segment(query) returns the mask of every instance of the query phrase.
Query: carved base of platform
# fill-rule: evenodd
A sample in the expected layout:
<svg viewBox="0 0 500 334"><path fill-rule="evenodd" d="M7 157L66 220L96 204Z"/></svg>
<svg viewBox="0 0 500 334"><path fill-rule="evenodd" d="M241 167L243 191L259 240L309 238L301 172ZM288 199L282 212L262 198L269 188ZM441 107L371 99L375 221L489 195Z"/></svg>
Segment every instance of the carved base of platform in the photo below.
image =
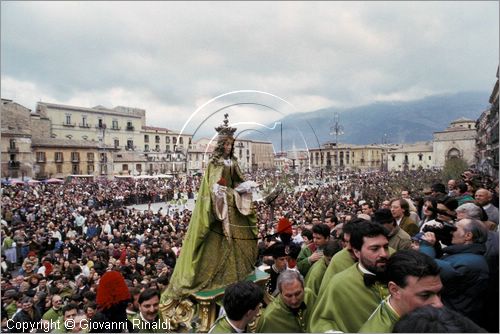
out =
<svg viewBox="0 0 500 334"><path fill-rule="evenodd" d="M178 300L168 299L164 304L160 304L160 314L163 320L170 321L170 325L172 332L188 332L193 330L192 326L193 320L196 324L195 332L207 333L213 325L217 317L217 303L224 295L224 288L207 291L201 291L192 295L188 299ZM255 282L264 289L266 281L270 278L268 274L259 270L257 270L245 279ZM256 322L249 327L255 331Z"/></svg>
<svg viewBox="0 0 500 334"><path fill-rule="evenodd" d="M191 330L191 322L194 316L196 307L193 302L188 299L178 300L168 299L165 304L160 304L159 312L162 319L166 321L169 321L172 332L187 332Z"/></svg>

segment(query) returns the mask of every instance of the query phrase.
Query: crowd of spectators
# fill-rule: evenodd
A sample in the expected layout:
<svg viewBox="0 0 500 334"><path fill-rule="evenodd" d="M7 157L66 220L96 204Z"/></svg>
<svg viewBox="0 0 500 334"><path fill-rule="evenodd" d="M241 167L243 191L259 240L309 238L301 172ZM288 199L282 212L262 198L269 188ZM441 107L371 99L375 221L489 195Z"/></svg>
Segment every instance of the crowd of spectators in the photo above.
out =
<svg viewBox="0 0 500 334"><path fill-rule="evenodd" d="M186 178L100 181L73 180L64 184L44 184L4 186L1 191L1 239L2 251L1 274L2 304L2 328L6 328L8 319L19 321L35 321L55 319L64 315L65 305L76 306L77 314L91 319L97 310L96 293L99 280L108 271L119 271L123 276L132 296L126 313L133 318L139 311L138 299L141 292L154 290L160 293L165 289L178 257L192 214L184 204L188 200L195 200L201 177L195 176ZM420 171L402 172L344 172L340 177L331 172L320 171L292 174L260 171L247 175L247 179L255 180L265 188L262 200L255 202L255 209L258 216L259 248L263 251L276 237L276 223L283 216L292 221L293 239L299 244L310 243L307 231L320 222L330 227L333 236L342 239L340 226L360 215L370 216L379 208L390 208L393 199L406 196L419 225L426 220L425 205L436 190L444 191L443 195L472 202L477 189L487 189L490 196L487 202L479 205L490 212L489 204L498 207L498 184L489 178L469 171L449 189L438 189L434 186L443 182L438 171ZM159 211L139 210L133 205L160 202L165 203ZM490 229L494 230L498 224L498 209L496 219ZM256 265L262 264L262 257Z"/></svg>

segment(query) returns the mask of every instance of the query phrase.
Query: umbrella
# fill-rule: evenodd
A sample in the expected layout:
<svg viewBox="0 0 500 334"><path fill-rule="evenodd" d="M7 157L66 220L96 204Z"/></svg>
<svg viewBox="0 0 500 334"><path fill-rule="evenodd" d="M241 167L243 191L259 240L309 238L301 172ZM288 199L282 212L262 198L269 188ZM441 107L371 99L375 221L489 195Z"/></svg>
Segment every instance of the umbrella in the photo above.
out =
<svg viewBox="0 0 500 334"><path fill-rule="evenodd" d="M51 178L49 179L44 181L45 183L52 184L60 184L64 183L64 181L60 179L55 178Z"/></svg>
<svg viewBox="0 0 500 334"><path fill-rule="evenodd" d="M25 182L20 180L12 179L10 183L12 185L24 185L25 183Z"/></svg>
<svg viewBox="0 0 500 334"><path fill-rule="evenodd" d="M28 184L31 185L35 185L41 183L41 181L36 180L32 179L28 181Z"/></svg>

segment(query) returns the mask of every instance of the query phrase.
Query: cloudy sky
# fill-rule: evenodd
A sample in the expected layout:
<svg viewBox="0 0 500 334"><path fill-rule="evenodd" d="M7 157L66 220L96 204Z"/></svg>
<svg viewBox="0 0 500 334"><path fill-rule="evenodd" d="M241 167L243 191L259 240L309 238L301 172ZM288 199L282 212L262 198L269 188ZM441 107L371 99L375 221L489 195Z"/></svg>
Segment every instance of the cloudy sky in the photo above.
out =
<svg viewBox="0 0 500 334"><path fill-rule="evenodd" d="M492 91L499 57L499 2L251 2L19 2L1 2L1 96L16 101L31 109L40 101L90 107L98 105L113 107L120 105L146 109L148 125L180 129L195 111L199 110L197 122L218 109L234 103L256 103L265 105L273 109L256 105L240 107L236 119L247 120L242 115L254 114L257 121L268 121L279 113L305 112L331 106L353 106L379 101L416 99L434 94L471 90ZM260 91L251 93L242 90Z"/></svg>

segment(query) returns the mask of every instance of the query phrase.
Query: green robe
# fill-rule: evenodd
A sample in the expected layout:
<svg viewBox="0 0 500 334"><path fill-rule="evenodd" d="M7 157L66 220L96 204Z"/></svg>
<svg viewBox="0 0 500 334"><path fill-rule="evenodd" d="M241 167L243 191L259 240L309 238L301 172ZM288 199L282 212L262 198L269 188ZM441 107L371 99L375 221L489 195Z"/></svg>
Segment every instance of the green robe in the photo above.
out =
<svg viewBox="0 0 500 334"><path fill-rule="evenodd" d="M168 299L181 299L199 291L223 288L229 284L245 279L254 269L258 253L256 237L257 233L257 218L252 208L247 215L243 215L237 207L236 199L240 197L233 188L237 184L244 181L243 177L236 161L233 157L232 166L225 166L222 160L216 163L210 162L201 183L196 203L184 242L168 288L163 292L160 303L164 304ZM230 236L228 236L221 220L216 219L215 208L215 196L212 192L212 186L219 181L223 176L227 187L227 202Z"/></svg>
<svg viewBox="0 0 500 334"><path fill-rule="evenodd" d="M355 262L346 248L344 248L333 256L330 263L325 272L321 283L319 291L318 296L320 296L324 290L327 284L335 275L352 266Z"/></svg>
<svg viewBox="0 0 500 334"><path fill-rule="evenodd" d="M305 309L301 310L298 314L294 314L290 309L283 301L281 295L275 298L265 309L258 322L256 332L259 333L290 333L307 332L308 325L310 320L311 312L311 306L313 303L316 296L313 291L306 287L304 291L305 294L304 299Z"/></svg>
<svg viewBox="0 0 500 334"><path fill-rule="evenodd" d="M327 284L333 277L335 275L350 267L355 263L356 263L349 253L346 248L344 248L332 257L332 259L323 277L319 291L318 296L322 295ZM390 246L389 247L389 254L391 255L397 251Z"/></svg>
<svg viewBox="0 0 500 334"><path fill-rule="evenodd" d="M305 281L305 287L309 288L317 295L318 295L322 280L325 273L327 269L326 259L327 258L323 257L315 263L312 266L306 276Z"/></svg>
<svg viewBox="0 0 500 334"><path fill-rule="evenodd" d="M312 265L311 264L308 259L308 257L312 255L314 253L308 248L310 247L305 247L303 248L302 248L297 258L297 267L300 273L305 277L307 274Z"/></svg>
<svg viewBox="0 0 500 334"><path fill-rule="evenodd" d="M223 317L218 319L209 331L209 333L236 333L236 331L229 323L226 316ZM245 333L250 331L246 330L245 329Z"/></svg>
<svg viewBox="0 0 500 334"><path fill-rule="evenodd" d="M322 295L320 295L312 313L310 321L310 332L324 332L328 331L357 332L370 316L380 303L388 294L387 287L377 283L370 287L366 287L363 280L363 275L356 263L347 269L334 276Z"/></svg>
<svg viewBox="0 0 500 334"><path fill-rule="evenodd" d="M383 300L377 308L370 317L360 329L359 332L384 333L391 333L395 324L399 319L399 316L392 308L388 303L388 298Z"/></svg>

